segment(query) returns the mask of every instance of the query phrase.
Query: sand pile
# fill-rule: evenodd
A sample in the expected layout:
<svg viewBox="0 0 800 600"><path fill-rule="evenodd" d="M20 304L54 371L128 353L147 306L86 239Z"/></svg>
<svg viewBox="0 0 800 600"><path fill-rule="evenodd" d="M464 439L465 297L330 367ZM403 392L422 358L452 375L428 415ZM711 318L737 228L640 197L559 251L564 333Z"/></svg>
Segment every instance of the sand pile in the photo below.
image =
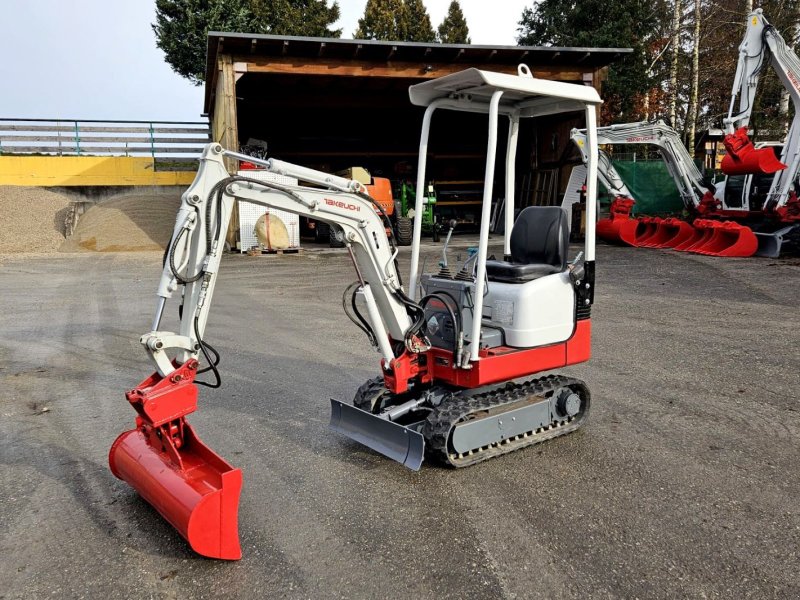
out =
<svg viewBox="0 0 800 600"><path fill-rule="evenodd" d="M64 241L65 222L69 209L70 201L67 196L38 187L0 186L0 253L37 252L55 252Z"/></svg>
<svg viewBox="0 0 800 600"><path fill-rule="evenodd" d="M176 213L180 204L180 191L176 190L173 194L134 194L117 197L93 206L82 215L72 235L59 249L63 252L98 251L104 252L158 250L163 249L169 241L174 227Z"/></svg>

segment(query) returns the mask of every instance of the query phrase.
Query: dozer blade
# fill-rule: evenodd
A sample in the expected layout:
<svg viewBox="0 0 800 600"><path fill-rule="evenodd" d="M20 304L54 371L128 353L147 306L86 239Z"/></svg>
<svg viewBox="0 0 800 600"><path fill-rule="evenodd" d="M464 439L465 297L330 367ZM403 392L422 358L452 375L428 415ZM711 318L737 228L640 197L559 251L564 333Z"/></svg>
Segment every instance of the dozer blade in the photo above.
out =
<svg viewBox="0 0 800 600"><path fill-rule="evenodd" d="M756 149L747 134L747 127L739 128L735 133L726 135L723 141L727 152L721 163L721 170L727 175L758 174L770 174L788 168L776 156L772 147L767 147Z"/></svg>
<svg viewBox="0 0 800 600"><path fill-rule="evenodd" d="M419 432L331 398L331 411L330 428L415 471L419 470L423 462L425 445L424 438Z"/></svg>
<svg viewBox="0 0 800 600"><path fill-rule="evenodd" d="M109 463L112 473L129 484L148 502L185 538L196 553L210 558L236 560L242 558L238 535L238 504L242 481L241 471L233 467L202 443L189 424L183 421L183 444L179 450L179 463L165 452L140 428L120 434L112 446L109 455Z"/></svg>
<svg viewBox="0 0 800 600"><path fill-rule="evenodd" d="M703 225L711 230L711 235L701 244L696 245L689 249L690 252L707 255L727 257L748 257L754 255L758 247L758 239L749 227L730 221L721 222L709 221Z"/></svg>

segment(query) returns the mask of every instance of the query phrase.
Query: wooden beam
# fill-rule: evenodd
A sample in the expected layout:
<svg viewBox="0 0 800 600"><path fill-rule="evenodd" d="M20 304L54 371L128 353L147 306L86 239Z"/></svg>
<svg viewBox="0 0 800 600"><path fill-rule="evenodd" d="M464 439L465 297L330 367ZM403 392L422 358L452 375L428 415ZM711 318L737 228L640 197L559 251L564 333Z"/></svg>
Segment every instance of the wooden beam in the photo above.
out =
<svg viewBox="0 0 800 600"><path fill-rule="evenodd" d="M451 63L395 61L391 62L378 62L362 60L307 57L255 57L244 56L234 58L248 63L248 74L257 73L286 75L359 77L381 77L415 79L429 79L460 71L470 66L480 67L482 63ZM530 66L535 76L547 79L582 82L582 75L585 70L566 66ZM492 69L504 73L517 74L517 65L492 64Z"/></svg>

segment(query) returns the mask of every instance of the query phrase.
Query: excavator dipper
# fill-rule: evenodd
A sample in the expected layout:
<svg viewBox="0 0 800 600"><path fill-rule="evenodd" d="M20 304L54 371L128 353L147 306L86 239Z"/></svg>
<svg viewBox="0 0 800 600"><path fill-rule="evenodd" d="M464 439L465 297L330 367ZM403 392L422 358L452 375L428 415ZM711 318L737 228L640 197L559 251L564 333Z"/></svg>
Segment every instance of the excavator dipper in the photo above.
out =
<svg viewBox="0 0 800 600"><path fill-rule="evenodd" d="M380 208L360 183L273 159L256 159L210 144L204 149L195 181L183 195L157 293L157 309L151 329L140 340L157 370L125 395L138 414L135 428L120 435L111 447L109 461L112 472L135 488L203 556L225 559L240 559L237 518L242 473L205 446L185 418L197 408L198 384L219 387L219 355L203 337L231 212L236 198L305 216L342 228L357 279L345 292L345 310L381 355L380 374L359 387L352 404L331 400L331 427L412 469L419 469L426 454L454 467L462 467L571 432L586 422L591 398L585 382L562 375L534 375L590 359L590 316L595 281L596 112L601 100L592 87L534 79L524 64L514 75L470 69L410 87L411 103L425 108L420 145L415 214L422 214L428 140L433 115L438 109L488 114L489 133L478 252L455 273L450 268L424 275L419 272L421 219L414 222L410 277L406 291L396 266L397 251ZM569 263L567 214L559 207L527 207L514 219L514 169L520 120L574 111L584 112L587 126L588 171L585 249ZM506 205L502 261L487 258L499 119L508 120L505 187ZM291 176L309 185L285 185L228 174L224 158L256 162L270 171ZM180 330L174 333L159 329L167 300L174 297L180 305ZM199 374L212 372L215 382L199 381Z"/></svg>

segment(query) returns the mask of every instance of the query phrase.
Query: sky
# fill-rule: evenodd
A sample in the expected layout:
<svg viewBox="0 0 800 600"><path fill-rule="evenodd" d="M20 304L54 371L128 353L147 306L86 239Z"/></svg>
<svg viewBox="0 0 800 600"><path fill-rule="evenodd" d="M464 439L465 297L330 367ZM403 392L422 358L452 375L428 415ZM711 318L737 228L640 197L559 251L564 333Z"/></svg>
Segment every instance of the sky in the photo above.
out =
<svg viewBox="0 0 800 600"><path fill-rule="evenodd" d="M150 120L198 121L203 111L203 90L173 72L158 48L150 25L155 19L155 0L0 0L0 35L5 51L0 66L0 117L11 118ZM532 0L460 0L474 44L515 45L517 23L525 7L533 4ZM343 28L342 38L351 38L367 0L339 0L341 19L335 26ZM424 0L435 29L445 15L450 0Z"/></svg>

